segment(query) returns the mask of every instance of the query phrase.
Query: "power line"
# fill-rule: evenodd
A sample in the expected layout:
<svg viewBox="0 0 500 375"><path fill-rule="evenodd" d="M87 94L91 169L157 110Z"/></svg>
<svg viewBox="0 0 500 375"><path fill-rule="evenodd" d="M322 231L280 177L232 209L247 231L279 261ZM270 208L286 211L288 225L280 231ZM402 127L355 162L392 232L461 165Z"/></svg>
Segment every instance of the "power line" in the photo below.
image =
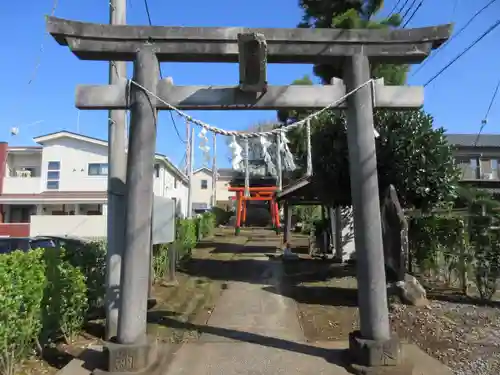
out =
<svg viewBox="0 0 500 375"><path fill-rule="evenodd" d="M431 83L433 81L446 70L450 67L464 55L484 38L494 30L500 25L500 18L495 24L490 27L478 38L465 49L458 55L453 59L444 67L429 80L424 84L424 87Z"/></svg>
<svg viewBox="0 0 500 375"><path fill-rule="evenodd" d="M402 14L401 13L406 6L409 2L409 0L406 0L402 5L400 8L397 12L398 14Z"/></svg>
<svg viewBox="0 0 500 375"><path fill-rule="evenodd" d="M404 29L414 17L423 4L424 0L421 0L419 4L418 4L416 8L410 16L408 20L407 20L403 26Z"/></svg>
<svg viewBox="0 0 500 375"><path fill-rule="evenodd" d="M479 15L494 3L498 0L492 0L475 13L459 31L451 36L446 43L433 54L429 56L426 60L424 60L422 64L420 64L418 68L412 73L412 77L418 73L421 69L441 51L447 46L465 30Z"/></svg>
<svg viewBox="0 0 500 375"><path fill-rule="evenodd" d="M37 76L41 63L42 56L44 52L44 46L46 39L49 35L46 31L43 36L41 44L40 43L39 53L35 61L35 65L29 79L27 83L27 87L24 95L21 96L22 99L17 104L16 102L15 108L17 108L23 100L28 89L35 80ZM54 16L57 8L58 6L59 0L54 0L52 6L50 14L52 16Z"/></svg>
<svg viewBox="0 0 500 375"><path fill-rule="evenodd" d="M186 143L188 143L181 136L174 118L172 112L173 111L169 111L170 117L176 133L181 142ZM146 11L147 16L149 25L152 26L152 22L151 15L149 7L148 0L144 0L145 11ZM160 63L158 63L159 67L160 78L163 79L163 76Z"/></svg>
<svg viewBox="0 0 500 375"><path fill-rule="evenodd" d="M398 0L395 4L391 11L389 13L388 18L390 18L393 14L397 7L401 2L403 0Z"/></svg>
<svg viewBox="0 0 500 375"><path fill-rule="evenodd" d="M500 86L500 78L498 81L492 97L485 115L483 119L483 122L486 123L488 119L488 116L490 112L495 100L499 90Z"/></svg>
<svg viewBox="0 0 500 375"><path fill-rule="evenodd" d="M405 12L402 17L402 21L406 17L415 4L417 0L413 0L409 7L408 8Z"/></svg>

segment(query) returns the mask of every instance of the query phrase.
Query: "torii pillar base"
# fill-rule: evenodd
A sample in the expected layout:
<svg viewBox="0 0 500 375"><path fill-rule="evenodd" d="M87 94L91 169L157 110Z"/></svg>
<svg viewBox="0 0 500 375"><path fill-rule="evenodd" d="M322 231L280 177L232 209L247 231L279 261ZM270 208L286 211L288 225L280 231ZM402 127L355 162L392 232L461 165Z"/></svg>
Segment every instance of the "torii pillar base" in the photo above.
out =
<svg viewBox="0 0 500 375"><path fill-rule="evenodd" d="M414 366L410 363L404 360L403 349L398 337L394 335L387 340L380 341L374 340L362 339L360 330L349 333L349 348L346 354L346 359L351 371L356 374L365 375L412 375Z"/></svg>
<svg viewBox="0 0 500 375"><path fill-rule="evenodd" d="M120 375L159 374L164 370L163 355L159 351L159 347L156 340L152 340L142 344L122 344L114 342L107 342L104 348L104 353L106 362L106 370L94 370L92 375Z"/></svg>

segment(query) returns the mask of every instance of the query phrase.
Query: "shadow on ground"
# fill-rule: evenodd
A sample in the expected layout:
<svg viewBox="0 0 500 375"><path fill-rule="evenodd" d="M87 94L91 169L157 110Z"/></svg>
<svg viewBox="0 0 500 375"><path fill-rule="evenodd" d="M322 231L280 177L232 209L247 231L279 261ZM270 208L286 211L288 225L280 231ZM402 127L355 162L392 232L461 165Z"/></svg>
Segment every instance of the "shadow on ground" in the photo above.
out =
<svg viewBox="0 0 500 375"><path fill-rule="evenodd" d="M453 303L462 304L472 305L480 307L485 307L500 308L500 301L496 300L484 300L477 297L466 295L460 290L455 288L445 287L440 288L425 286L427 293L427 298L430 300L445 302L449 302Z"/></svg>
<svg viewBox="0 0 500 375"><path fill-rule="evenodd" d="M248 245L242 245L236 246L233 244L226 244L220 243L214 245L215 249L210 252L213 254L220 254L224 253L229 254L255 254L268 253L272 253L276 252L277 248L275 245L260 245L256 246Z"/></svg>
<svg viewBox="0 0 500 375"><path fill-rule="evenodd" d="M52 347L47 347L43 349L42 358L46 363L52 367L57 369L61 369L66 366L69 362L75 358L72 354L68 353L61 349L57 345Z"/></svg>
<svg viewBox="0 0 500 375"><path fill-rule="evenodd" d="M264 287L263 289L271 293L278 294L292 299L301 304L331 306L358 307L357 296L357 289L346 288L331 286L301 286L293 285L281 287L279 291L274 287Z"/></svg>
<svg viewBox="0 0 500 375"><path fill-rule="evenodd" d="M292 285L307 282L323 282L337 278L356 277L356 269L353 267L334 263L328 259L300 259L290 261L286 261L283 263L284 283Z"/></svg>
<svg viewBox="0 0 500 375"><path fill-rule="evenodd" d="M274 337L265 336L258 334L240 331L232 329L186 323L175 320L165 316L163 320L165 325L170 328L174 328L195 331L199 334L208 334L248 343L299 353L322 358L329 362L348 369L346 362L343 360L345 351L340 349L328 349L301 343L294 342Z"/></svg>
<svg viewBox="0 0 500 375"><path fill-rule="evenodd" d="M267 260L243 259L224 260L212 259L192 259L180 267L180 271L190 276L194 276L223 281L236 281L254 283L262 283L262 276L269 268L271 261Z"/></svg>

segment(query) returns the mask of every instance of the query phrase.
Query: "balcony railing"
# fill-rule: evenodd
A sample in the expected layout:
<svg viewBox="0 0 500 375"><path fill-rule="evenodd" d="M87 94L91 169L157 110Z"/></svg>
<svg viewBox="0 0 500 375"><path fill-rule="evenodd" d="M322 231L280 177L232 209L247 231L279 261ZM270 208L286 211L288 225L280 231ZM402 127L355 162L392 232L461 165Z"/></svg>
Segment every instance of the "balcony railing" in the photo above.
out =
<svg viewBox="0 0 500 375"><path fill-rule="evenodd" d="M3 194L37 194L41 192L41 177L5 177L3 183Z"/></svg>

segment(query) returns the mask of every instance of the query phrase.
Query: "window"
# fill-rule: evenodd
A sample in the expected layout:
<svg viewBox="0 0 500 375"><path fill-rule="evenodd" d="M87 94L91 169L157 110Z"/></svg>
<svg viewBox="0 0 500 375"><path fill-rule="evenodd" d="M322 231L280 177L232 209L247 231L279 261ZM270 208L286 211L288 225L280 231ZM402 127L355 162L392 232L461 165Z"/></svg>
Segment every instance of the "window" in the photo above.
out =
<svg viewBox="0 0 500 375"><path fill-rule="evenodd" d="M48 162L48 170L51 171L59 171L60 169L60 162L58 161L52 161Z"/></svg>
<svg viewBox="0 0 500 375"><path fill-rule="evenodd" d="M474 179L480 179L480 171L479 162L479 158L471 158L470 161L470 167L472 171L472 176L470 176Z"/></svg>
<svg viewBox="0 0 500 375"><path fill-rule="evenodd" d="M47 181L47 190L58 190L59 188L59 181Z"/></svg>
<svg viewBox="0 0 500 375"><path fill-rule="evenodd" d="M47 175L48 180L59 180L60 175L58 174L61 172L57 171L49 171L48 170Z"/></svg>
<svg viewBox="0 0 500 375"><path fill-rule="evenodd" d="M159 178L160 176L160 168L159 164L154 164L154 174L155 178Z"/></svg>
<svg viewBox="0 0 500 375"><path fill-rule="evenodd" d="M174 176L174 189L177 189L177 180Z"/></svg>
<svg viewBox="0 0 500 375"><path fill-rule="evenodd" d="M201 189L207 189L208 187L208 181L206 180L201 180Z"/></svg>
<svg viewBox="0 0 500 375"><path fill-rule="evenodd" d="M108 174L108 164L106 163L90 163L88 166L88 175L91 176L107 176Z"/></svg>
<svg viewBox="0 0 500 375"><path fill-rule="evenodd" d="M48 163L47 174L47 178L46 189L49 190L58 190L59 188L60 172L60 162L58 161L49 161Z"/></svg>
<svg viewBox="0 0 500 375"><path fill-rule="evenodd" d="M491 159L491 164L492 178L494 179L498 179L499 175L498 174L499 170L499 166L498 161L497 159Z"/></svg>

